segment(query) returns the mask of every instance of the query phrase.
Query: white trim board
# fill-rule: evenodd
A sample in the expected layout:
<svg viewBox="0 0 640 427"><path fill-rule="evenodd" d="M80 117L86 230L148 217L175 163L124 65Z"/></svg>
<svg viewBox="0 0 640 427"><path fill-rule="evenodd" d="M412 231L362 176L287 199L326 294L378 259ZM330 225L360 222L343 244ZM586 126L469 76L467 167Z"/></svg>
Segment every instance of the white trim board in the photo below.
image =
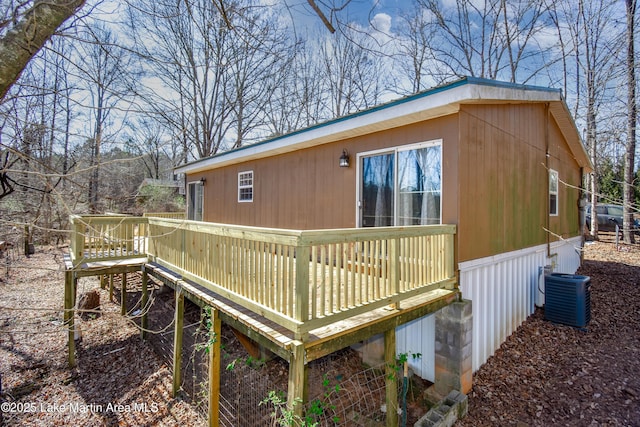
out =
<svg viewBox="0 0 640 427"><path fill-rule="evenodd" d="M546 252L547 244L544 244L536 246L499 254L492 256L465 261L458 264L458 268L460 272L465 272L483 266L495 264L509 260L518 258L524 255L535 253ZM551 242L551 251L569 244L573 245L578 251L580 250L581 240L580 236L570 238L560 241Z"/></svg>

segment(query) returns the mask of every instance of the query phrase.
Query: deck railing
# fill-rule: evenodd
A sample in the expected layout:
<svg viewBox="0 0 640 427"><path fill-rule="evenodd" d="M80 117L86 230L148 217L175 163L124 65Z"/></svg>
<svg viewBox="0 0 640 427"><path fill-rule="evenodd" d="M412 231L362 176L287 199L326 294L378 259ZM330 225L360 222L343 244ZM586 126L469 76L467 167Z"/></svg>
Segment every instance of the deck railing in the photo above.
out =
<svg viewBox="0 0 640 427"><path fill-rule="evenodd" d="M183 212L153 212L151 213L144 213L143 216L144 217L166 218L171 219L185 219L186 217L185 213Z"/></svg>
<svg viewBox="0 0 640 427"><path fill-rule="evenodd" d="M237 303L274 321L299 335L303 335L311 330L376 308L399 304L404 300L438 288L452 289L455 285L454 256L454 225L343 229L306 231L237 226L151 217L122 219L86 217L71 222L83 225L85 257L94 258L101 249L109 256L137 256L145 254L153 261ZM125 236L120 252L111 249L112 238L94 237L94 232L105 231L109 237L116 234L114 228ZM72 249L80 248L80 240L74 245L72 239ZM136 230L144 230L144 236L135 235Z"/></svg>
<svg viewBox="0 0 640 427"><path fill-rule="evenodd" d="M93 261L102 260L107 261L146 256L146 232L143 228L148 219L137 217L108 215L110 216L90 215L71 215L70 220L72 232L70 242L70 256L75 266L86 261Z"/></svg>

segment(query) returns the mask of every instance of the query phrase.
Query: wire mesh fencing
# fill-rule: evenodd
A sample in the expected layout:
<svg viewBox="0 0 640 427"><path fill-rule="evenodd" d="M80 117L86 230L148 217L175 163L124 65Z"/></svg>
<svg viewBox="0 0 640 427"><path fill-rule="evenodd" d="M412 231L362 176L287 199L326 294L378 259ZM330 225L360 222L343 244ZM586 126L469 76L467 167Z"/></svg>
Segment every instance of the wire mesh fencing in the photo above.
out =
<svg viewBox="0 0 640 427"><path fill-rule="evenodd" d="M291 425L346 426L384 426L386 417L386 381L385 366L366 367L357 352L348 348L311 362L307 366L307 402L304 407L302 419L295 419L286 404L289 369L288 362L278 357L252 357L237 339L232 329L224 325L221 338L222 360L220 374L219 425L225 427L253 427ZM204 345L208 340L208 329L203 321L202 310L194 304L186 303L183 335L182 388L191 402L206 416L208 408L208 369L209 357ZM152 306L149 312L149 329L162 332L149 335L149 342L170 367L172 363L173 348L173 327L166 327L173 322L174 299L172 292L163 293L156 288ZM402 394L402 377L394 382L400 398ZM403 406L399 402L391 411Z"/></svg>

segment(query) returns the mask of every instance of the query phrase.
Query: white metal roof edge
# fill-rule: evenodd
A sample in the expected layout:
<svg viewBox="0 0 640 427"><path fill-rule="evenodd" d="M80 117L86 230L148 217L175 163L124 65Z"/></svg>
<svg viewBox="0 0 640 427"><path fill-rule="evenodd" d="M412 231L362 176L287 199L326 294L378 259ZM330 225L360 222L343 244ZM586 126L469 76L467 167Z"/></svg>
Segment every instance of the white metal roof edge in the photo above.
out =
<svg viewBox="0 0 640 427"><path fill-rule="evenodd" d="M289 152L409 124L454 113L458 111L461 104L478 102L497 103L522 102L542 102L563 101L560 90L527 86L523 86L468 77L462 80L412 96L391 102L380 106L262 142L219 154L174 168L176 173L193 173L237 163Z"/></svg>

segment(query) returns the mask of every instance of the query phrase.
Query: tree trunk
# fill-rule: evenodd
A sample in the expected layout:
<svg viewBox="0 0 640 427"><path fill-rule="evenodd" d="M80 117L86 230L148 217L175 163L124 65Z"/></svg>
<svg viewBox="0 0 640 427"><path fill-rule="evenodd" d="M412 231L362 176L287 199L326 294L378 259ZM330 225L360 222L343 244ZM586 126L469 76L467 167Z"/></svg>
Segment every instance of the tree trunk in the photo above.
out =
<svg viewBox="0 0 640 427"><path fill-rule="evenodd" d="M634 25L636 6L636 0L626 0L626 9L627 27L626 31L627 53L627 76L628 86L627 139L624 168L623 201L623 238L625 243L629 244L634 243L634 232L632 228L634 222L632 205L635 200L634 187L634 176L636 137L637 110L636 99L636 88L634 40Z"/></svg>
<svg viewBox="0 0 640 427"><path fill-rule="evenodd" d="M44 45L61 24L75 14L78 9L84 5L85 0L37 0L34 4L6 34L0 40L0 100L4 98L9 89L18 78L28 62Z"/></svg>

